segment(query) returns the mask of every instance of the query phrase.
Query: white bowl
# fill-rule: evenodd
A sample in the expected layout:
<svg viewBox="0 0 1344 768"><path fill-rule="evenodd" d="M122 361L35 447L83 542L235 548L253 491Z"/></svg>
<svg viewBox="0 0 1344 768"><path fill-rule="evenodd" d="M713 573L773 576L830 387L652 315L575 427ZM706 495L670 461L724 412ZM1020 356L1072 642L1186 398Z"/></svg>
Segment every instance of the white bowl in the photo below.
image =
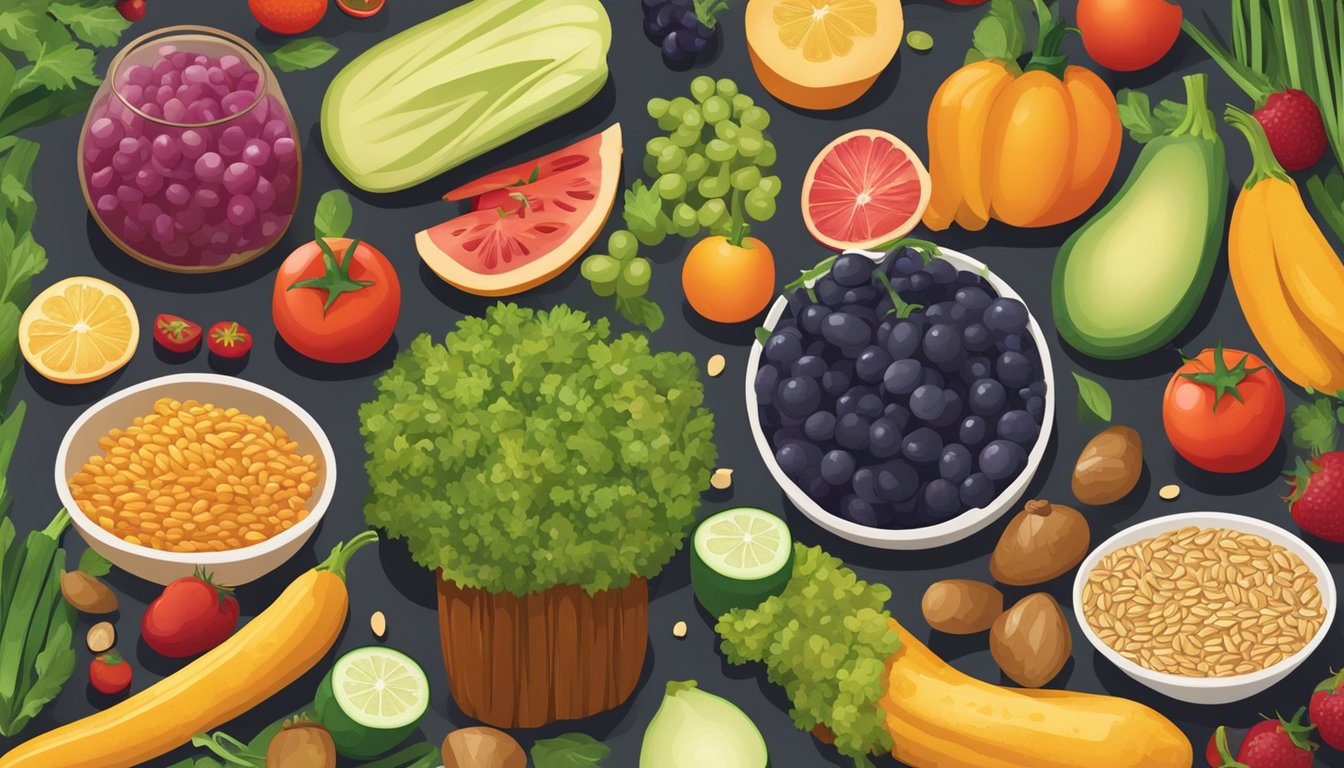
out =
<svg viewBox="0 0 1344 768"><path fill-rule="evenodd" d="M1243 700L1263 691L1283 679L1301 664L1324 640L1332 624L1337 604L1337 594L1333 578L1326 564L1315 550L1297 536L1278 526L1251 517L1215 512L1192 512L1166 516L1134 525L1116 534L1094 549L1080 565L1073 586L1073 608L1082 632L1099 653L1133 679L1158 692L1181 701L1204 705L1224 704ZM1103 557L1118 549L1172 530L1189 526L1228 529L1259 536L1284 547L1303 561L1316 577L1326 614L1321 626L1304 648L1266 669L1242 675L1212 678L1195 678L1150 670L1120 655L1096 635L1083 613L1082 594L1087 577Z"/></svg>
<svg viewBox="0 0 1344 768"><path fill-rule="evenodd" d="M1027 463L1020 475L987 506L968 510L949 520L927 527L906 529L885 529L861 525L831 513L807 495L779 466L761 427L754 382L764 347L757 341L751 345L746 374L746 402L749 421L755 443L768 470L792 503L817 525L845 539L876 548L895 550L919 550L936 548L962 540L983 529L1014 508L1039 468L1053 429L1056 395L1050 352L1044 336L1034 316L1029 313L1028 330L1039 352L1046 389L1044 414L1038 439L1028 454ZM942 248L942 257L958 269L982 274L1000 297L1022 300L1020 295L978 261L962 253ZM787 309L787 299L782 296L775 301L764 322L765 329L773 329ZM883 253L859 250L851 250L875 260L883 257Z"/></svg>
<svg viewBox="0 0 1344 768"><path fill-rule="evenodd" d="M316 421L300 405L269 389L237 378L211 374L180 374L153 379L112 394L87 409L69 428L58 450L54 475L58 496L71 515L72 523L90 547L121 569L160 585L193 573L199 567L212 573L222 584L237 585L256 580L285 562L305 544L326 512L335 490L336 468L333 447ZM311 454L319 460L319 476L310 498L308 514L294 526L258 544L222 552L189 553L162 551L124 541L105 530L79 510L67 483L92 456L103 453L97 442L113 428L126 428L136 417L151 413L155 402L163 397L212 403L222 407L235 407L246 414L261 416L284 429L297 444L300 454Z"/></svg>

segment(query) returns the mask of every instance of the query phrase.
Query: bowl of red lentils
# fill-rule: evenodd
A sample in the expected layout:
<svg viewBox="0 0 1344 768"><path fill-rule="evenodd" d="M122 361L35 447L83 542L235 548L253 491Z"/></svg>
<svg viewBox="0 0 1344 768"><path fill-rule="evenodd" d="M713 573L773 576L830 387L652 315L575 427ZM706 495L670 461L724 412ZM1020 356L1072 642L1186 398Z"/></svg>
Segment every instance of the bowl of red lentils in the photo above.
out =
<svg viewBox="0 0 1344 768"><path fill-rule="evenodd" d="M58 493L76 528L89 546L122 570L162 585L202 568L223 584L237 585L256 580L285 562L305 544L327 510L335 488L335 460L330 442L316 421L297 403L270 389L236 378L210 374L181 374L154 379L112 394L87 409L68 430L56 455L55 478Z"/></svg>

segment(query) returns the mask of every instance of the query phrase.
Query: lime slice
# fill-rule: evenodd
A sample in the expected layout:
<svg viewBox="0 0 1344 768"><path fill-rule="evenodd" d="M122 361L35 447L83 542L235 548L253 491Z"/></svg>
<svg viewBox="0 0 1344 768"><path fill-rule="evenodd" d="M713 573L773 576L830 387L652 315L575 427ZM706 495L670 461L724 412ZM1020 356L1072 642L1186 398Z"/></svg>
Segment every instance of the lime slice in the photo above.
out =
<svg viewBox="0 0 1344 768"><path fill-rule="evenodd" d="M422 669L408 656L390 648L373 646L354 650L341 657L320 685L315 701L318 718L331 734L338 752L348 757L365 758L377 756L400 744L419 723L427 709L430 695L428 681Z"/></svg>
<svg viewBox="0 0 1344 768"><path fill-rule="evenodd" d="M692 545L692 580L697 597L707 610L716 617L738 607L753 608L769 597L782 591L791 573L793 553L792 538L785 522L780 518L761 509L743 507L726 510L708 518L696 529Z"/></svg>

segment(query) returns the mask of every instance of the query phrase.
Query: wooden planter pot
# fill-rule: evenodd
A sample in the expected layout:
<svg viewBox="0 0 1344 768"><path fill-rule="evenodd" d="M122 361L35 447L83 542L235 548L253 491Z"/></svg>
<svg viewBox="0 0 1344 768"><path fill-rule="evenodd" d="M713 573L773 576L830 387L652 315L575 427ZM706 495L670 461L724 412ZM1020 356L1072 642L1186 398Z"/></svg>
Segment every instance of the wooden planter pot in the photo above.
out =
<svg viewBox="0 0 1344 768"><path fill-rule="evenodd" d="M584 718L620 705L631 695L641 674L646 651L648 627L648 592L646 579L632 578L627 587L590 594L575 586L561 586L523 596L460 587L438 575L439 614L441 641L452 695L465 714L484 723L501 728L536 727L559 720Z"/></svg>

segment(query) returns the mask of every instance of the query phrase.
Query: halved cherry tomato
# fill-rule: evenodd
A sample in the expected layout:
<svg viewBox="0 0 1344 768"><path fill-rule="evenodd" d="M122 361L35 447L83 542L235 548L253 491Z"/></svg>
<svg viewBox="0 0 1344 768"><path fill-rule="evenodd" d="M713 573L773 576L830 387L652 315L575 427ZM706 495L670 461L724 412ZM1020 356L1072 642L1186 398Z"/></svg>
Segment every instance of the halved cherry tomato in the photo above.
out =
<svg viewBox="0 0 1344 768"><path fill-rule="evenodd" d="M252 347L253 341L252 336L246 328L237 322L224 321L216 323L210 328L207 339L207 346L212 353L224 358L240 358L246 355Z"/></svg>
<svg viewBox="0 0 1344 768"><path fill-rule="evenodd" d="M1183 15L1181 7L1165 0L1079 0L1076 18L1086 52L1099 64L1114 71L1135 71L1154 65L1172 48L1180 33Z"/></svg>
<svg viewBox="0 0 1344 768"><path fill-rule="evenodd" d="M366 18L374 15L381 11L385 4L385 0L337 0L337 4L343 12L353 17L360 18Z"/></svg>
<svg viewBox="0 0 1344 768"><path fill-rule="evenodd" d="M1190 463L1207 471L1222 473L1244 472L1259 466L1270 456L1279 441L1285 415L1285 397L1278 379L1258 356L1245 352L1219 347L1207 349L1181 367L1168 383L1163 400L1163 422L1168 437L1175 450Z"/></svg>
<svg viewBox="0 0 1344 768"><path fill-rule="evenodd" d="M365 242L341 237L329 237L302 245L288 256L279 269L274 286L272 308L277 332L293 349L308 357L328 363L350 363L370 357L387 343L395 329L399 313L401 296L399 280L393 266L381 252Z"/></svg>
<svg viewBox="0 0 1344 768"><path fill-rule="evenodd" d="M154 326L154 340L169 351L176 353L183 353L191 351L199 345L202 333L201 326L184 318L170 314L159 314L156 318Z"/></svg>
<svg viewBox="0 0 1344 768"><path fill-rule="evenodd" d="M125 661L119 653L114 650L108 653L97 657L91 661L89 668L90 682L95 689L104 694L110 695L120 693L129 688L133 677L133 671L129 663Z"/></svg>

